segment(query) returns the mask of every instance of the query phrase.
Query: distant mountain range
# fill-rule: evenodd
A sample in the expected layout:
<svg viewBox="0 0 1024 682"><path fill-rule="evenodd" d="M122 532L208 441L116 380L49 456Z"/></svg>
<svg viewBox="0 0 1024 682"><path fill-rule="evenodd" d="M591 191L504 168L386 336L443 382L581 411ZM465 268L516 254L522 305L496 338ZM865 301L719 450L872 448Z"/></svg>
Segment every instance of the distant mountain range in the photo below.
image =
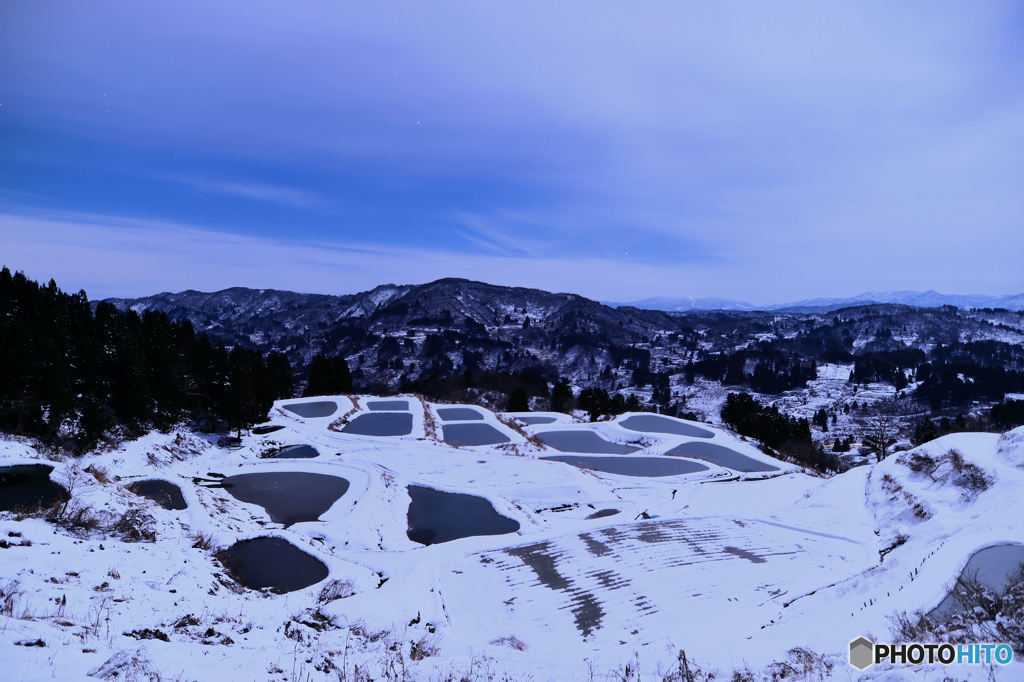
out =
<svg viewBox="0 0 1024 682"><path fill-rule="evenodd" d="M1016 311L1024 310L1024 294L996 296L976 295L949 295L930 290L924 292L903 290L899 291L866 292L849 298L816 298L787 303L757 306L744 302L718 298L678 297L656 297L621 303L608 303L614 306L627 306L646 309L676 312L707 310L757 310L799 312L828 312L852 306L879 303L892 303L920 307L936 307L951 305L961 308L1003 308Z"/></svg>

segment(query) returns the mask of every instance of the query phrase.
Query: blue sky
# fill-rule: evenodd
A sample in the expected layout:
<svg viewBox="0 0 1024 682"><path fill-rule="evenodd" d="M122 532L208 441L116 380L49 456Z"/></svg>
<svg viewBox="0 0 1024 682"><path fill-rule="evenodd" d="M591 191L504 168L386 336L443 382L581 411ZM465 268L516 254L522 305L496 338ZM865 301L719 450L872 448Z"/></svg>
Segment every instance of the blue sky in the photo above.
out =
<svg viewBox="0 0 1024 682"><path fill-rule="evenodd" d="M982 3L589 3L88 2L6 2L0 25L0 262L97 297L237 285L338 293L453 275L579 293L606 300L685 295L726 297L761 303L884 289L936 289L950 293L1024 292L1024 90L1023 3Z"/></svg>

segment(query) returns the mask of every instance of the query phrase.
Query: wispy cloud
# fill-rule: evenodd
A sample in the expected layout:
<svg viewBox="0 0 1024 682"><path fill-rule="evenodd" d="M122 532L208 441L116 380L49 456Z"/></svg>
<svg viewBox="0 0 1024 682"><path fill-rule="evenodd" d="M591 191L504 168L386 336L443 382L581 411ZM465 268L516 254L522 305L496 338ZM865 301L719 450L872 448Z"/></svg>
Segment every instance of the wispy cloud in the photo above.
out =
<svg viewBox="0 0 1024 682"><path fill-rule="evenodd" d="M177 184L188 186L201 192L231 196L261 202L275 203L300 209L317 210L325 210L331 208L332 204L327 198L313 192L299 188L251 181L221 179L203 176L165 175L164 179Z"/></svg>
<svg viewBox="0 0 1024 682"><path fill-rule="evenodd" d="M134 219L88 214L0 214L0 240L4 245L2 264L39 279L55 278L64 289L85 289L92 297L133 296L188 289L214 290L235 286L329 293L345 293L368 289L385 282L418 283L454 275L499 284L575 292L601 300L639 299L659 291L688 291L699 295L751 300L754 304L799 298L811 292L827 295L857 294L864 262L858 255L840 254L820 262L807 261L808 254L801 250L769 264L757 259L668 266L633 261L628 258L576 257L564 254L523 255L456 251L439 248L412 248L371 241L355 242L313 242L257 237L156 220ZM943 289L954 292L1018 293L1022 286L1016 265L1020 251L989 249L991 267L982 272L956 271L937 277L932 263L909 261L905 253L867 247L874 251L875 289L932 288L941 282ZM749 282L777 280L787 272L788 287L754 288Z"/></svg>

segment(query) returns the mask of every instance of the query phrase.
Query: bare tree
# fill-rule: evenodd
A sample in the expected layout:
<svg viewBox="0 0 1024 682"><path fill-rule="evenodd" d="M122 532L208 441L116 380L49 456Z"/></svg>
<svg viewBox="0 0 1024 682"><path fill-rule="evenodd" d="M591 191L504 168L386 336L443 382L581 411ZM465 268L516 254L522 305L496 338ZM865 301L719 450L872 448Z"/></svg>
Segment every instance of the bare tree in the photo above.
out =
<svg viewBox="0 0 1024 682"><path fill-rule="evenodd" d="M62 481L67 492L67 496L63 505L57 515L57 518L63 518L67 512L68 506L76 489L82 481L83 477L83 472L79 465L76 463L67 467Z"/></svg>
<svg viewBox="0 0 1024 682"><path fill-rule="evenodd" d="M885 409L879 408L863 422L865 430L862 439L869 452L874 453L879 463L888 456L890 449L896 442L898 434L898 424L893 414Z"/></svg>

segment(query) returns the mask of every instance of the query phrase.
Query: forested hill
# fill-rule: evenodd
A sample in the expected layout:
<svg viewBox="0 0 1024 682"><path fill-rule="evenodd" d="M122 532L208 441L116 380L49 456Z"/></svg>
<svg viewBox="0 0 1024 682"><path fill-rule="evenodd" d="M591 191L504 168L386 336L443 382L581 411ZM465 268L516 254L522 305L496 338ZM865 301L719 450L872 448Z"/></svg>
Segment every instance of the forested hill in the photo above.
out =
<svg viewBox="0 0 1024 682"><path fill-rule="evenodd" d="M135 435L151 428L166 428L186 418L208 428L224 427L239 428L263 419L275 398L292 395L292 375L287 356L236 346L229 351L220 343L195 333L189 321L173 321L159 311L121 311L107 302L91 306L84 291L72 294L62 291L52 279L45 287L5 267L0 272L0 431L36 437L46 443L82 451L109 435Z"/></svg>

